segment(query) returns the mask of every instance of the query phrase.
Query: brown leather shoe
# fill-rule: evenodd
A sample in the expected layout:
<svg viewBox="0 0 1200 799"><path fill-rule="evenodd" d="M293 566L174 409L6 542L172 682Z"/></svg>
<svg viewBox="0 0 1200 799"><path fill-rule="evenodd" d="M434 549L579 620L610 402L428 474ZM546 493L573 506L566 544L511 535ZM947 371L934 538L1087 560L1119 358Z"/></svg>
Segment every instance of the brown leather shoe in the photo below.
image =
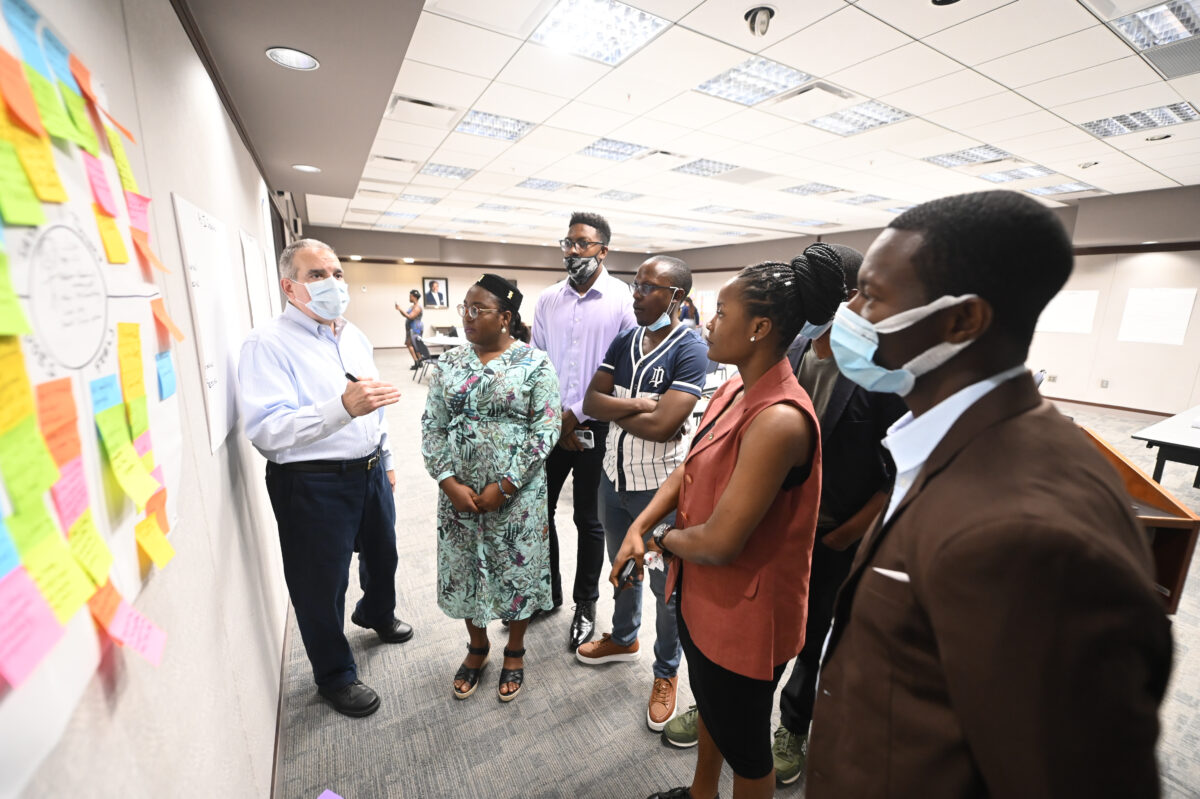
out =
<svg viewBox="0 0 1200 799"><path fill-rule="evenodd" d="M620 645L613 640L610 633L604 633L599 640L582 643L576 650L576 659L586 665L597 665L607 663L638 660L639 655L639 643L637 639L627 646Z"/></svg>
<svg viewBox="0 0 1200 799"><path fill-rule="evenodd" d="M655 678L649 700L647 714L647 726L653 731L660 732L669 720L674 716L676 708L676 692L678 681L678 675L670 678Z"/></svg>

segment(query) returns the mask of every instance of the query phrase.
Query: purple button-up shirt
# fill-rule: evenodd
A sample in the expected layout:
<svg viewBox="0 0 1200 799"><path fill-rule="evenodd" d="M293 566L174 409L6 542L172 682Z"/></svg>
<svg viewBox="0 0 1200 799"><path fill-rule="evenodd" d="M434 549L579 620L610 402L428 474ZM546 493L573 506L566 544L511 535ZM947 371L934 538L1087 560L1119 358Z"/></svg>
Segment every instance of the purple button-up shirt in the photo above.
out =
<svg viewBox="0 0 1200 799"><path fill-rule="evenodd" d="M622 330L637 325L632 308L632 297L627 285L601 268L599 275L592 287L582 296L564 280L546 289L538 298L532 326L532 345L547 352L558 375L562 410L571 410L580 421L590 418L583 414L582 405L586 390L614 337Z"/></svg>

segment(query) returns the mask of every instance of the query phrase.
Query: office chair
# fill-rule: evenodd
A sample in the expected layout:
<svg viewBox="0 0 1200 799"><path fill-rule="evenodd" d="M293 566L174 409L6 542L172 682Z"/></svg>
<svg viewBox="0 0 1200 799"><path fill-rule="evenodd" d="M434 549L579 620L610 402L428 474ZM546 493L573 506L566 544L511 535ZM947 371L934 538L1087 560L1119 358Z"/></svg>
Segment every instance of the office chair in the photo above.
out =
<svg viewBox="0 0 1200 799"><path fill-rule="evenodd" d="M412 337L412 344L420 359L419 364L419 368L414 372L413 379L420 383L431 364L436 362L440 356L432 355L422 336L415 334Z"/></svg>

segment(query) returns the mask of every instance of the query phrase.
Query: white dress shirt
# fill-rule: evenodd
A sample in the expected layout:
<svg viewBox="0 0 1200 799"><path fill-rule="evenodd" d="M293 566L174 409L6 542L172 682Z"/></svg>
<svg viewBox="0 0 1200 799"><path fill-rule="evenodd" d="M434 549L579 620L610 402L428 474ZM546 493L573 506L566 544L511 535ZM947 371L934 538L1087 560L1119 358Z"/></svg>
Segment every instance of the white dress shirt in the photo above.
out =
<svg viewBox="0 0 1200 799"><path fill-rule="evenodd" d="M362 331L342 318L331 325L318 323L288 302L282 314L249 334L243 345L238 369L240 403L246 434L261 455L276 463L316 460L353 460L368 456L381 446L383 468L393 470L393 457L389 447L383 408L364 416L350 417L340 398L347 384L346 372L361 379L378 377L372 346Z"/></svg>

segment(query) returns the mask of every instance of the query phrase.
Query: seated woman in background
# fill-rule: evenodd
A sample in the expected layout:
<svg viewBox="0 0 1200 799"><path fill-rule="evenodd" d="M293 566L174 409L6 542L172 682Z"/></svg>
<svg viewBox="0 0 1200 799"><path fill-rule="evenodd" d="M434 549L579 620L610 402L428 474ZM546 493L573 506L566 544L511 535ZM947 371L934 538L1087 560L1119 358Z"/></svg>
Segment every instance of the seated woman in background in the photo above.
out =
<svg viewBox="0 0 1200 799"><path fill-rule="evenodd" d="M423 335L423 323L421 319L423 312L420 302L420 293L415 289L409 292L410 304L408 310L402 309L399 302L395 302L395 308L406 318L405 327L406 333L405 344L413 360L413 365L409 368L413 370L418 368L421 359L415 349L412 340L413 335Z"/></svg>
<svg viewBox="0 0 1200 799"><path fill-rule="evenodd" d="M422 425L422 452L427 470L441 488L438 506L438 605L449 617L465 619L470 640L467 657L454 677L454 697L464 699L474 692L490 651L486 627L493 618L510 622L498 690L501 701L513 700L523 684L523 637L531 614L552 608L547 515L547 494L544 464L560 433L559 392L556 374L546 353L526 345L530 333L518 314L523 295L501 277L486 273L472 286L458 309L469 345L452 349L437 361L430 383Z"/></svg>
<svg viewBox="0 0 1200 799"><path fill-rule="evenodd" d="M700 327L700 322L699 313L694 303L690 297L686 297L682 302L680 306L680 323L692 327Z"/></svg>
<svg viewBox="0 0 1200 799"><path fill-rule="evenodd" d="M708 322L709 357L739 370L712 398L684 463L675 470L631 527L615 559L612 582L627 559L635 558L639 580L645 549L661 552L669 561L667 594L678 585L678 627L698 712L698 756L692 784L652 795L664 799L714 799L723 761L734 770L734 799L774 795L771 722L775 688L787 664L803 646L808 581L820 493L820 448L818 424L809 398L797 382L784 353L805 322L825 322L830 312L820 299L844 284L836 254L824 248L786 263L765 263L745 268L720 289L715 316ZM658 522L673 509L677 527Z"/></svg>

